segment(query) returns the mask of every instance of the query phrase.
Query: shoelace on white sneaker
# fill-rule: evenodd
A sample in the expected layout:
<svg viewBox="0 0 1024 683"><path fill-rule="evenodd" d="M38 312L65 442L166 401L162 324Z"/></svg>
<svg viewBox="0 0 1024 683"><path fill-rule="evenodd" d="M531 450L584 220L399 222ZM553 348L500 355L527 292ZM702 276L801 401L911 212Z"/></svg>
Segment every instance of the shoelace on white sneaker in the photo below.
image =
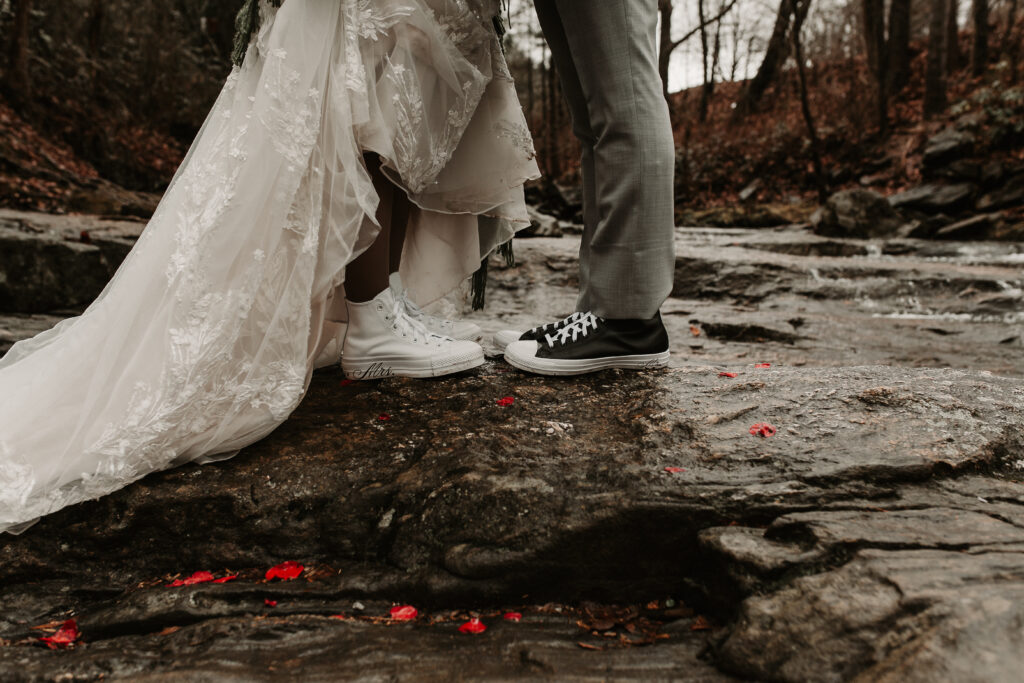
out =
<svg viewBox="0 0 1024 683"><path fill-rule="evenodd" d="M585 312L574 312L574 313L559 321L554 322L539 326L529 330L527 334L532 334L538 337L550 330L555 330L569 324L577 322L590 314Z"/></svg>
<svg viewBox="0 0 1024 683"><path fill-rule="evenodd" d="M439 347L456 340L449 337L432 332L421 322L410 317L406 312L406 305L402 298L396 297L391 314L391 318L394 330L401 333L405 337L412 337L413 343L419 343L421 339L424 343Z"/></svg>
<svg viewBox="0 0 1024 683"><path fill-rule="evenodd" d="M554 335L549 334L545 335L544 339L549 347L553 347L557 345L563 345L570 342L574 342L581 338L588 336L591 331L596 330L601 319L591 313L587 312L580 315L581 317L567 326L555 332Z"/></svg>
<svg viewBox="0 0 1024 683"><path fill-rule="evenodd" d="M403 290L399 298L404 304L406 308L406 312L410 318L422 323L423 320L429 320L430 323L444 329L454 329L454 324L452 321L436 317L429 314L424 311L409 298L407 294L408 290Z"/></svg>

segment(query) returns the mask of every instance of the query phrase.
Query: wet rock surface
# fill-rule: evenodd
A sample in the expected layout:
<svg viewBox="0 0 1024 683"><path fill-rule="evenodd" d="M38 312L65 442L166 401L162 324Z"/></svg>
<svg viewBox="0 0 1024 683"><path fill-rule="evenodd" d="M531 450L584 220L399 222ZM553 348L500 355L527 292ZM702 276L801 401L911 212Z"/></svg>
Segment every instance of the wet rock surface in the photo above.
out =
<svg viewBox="0 0 1024 683"><path fill-rule="evenodd" d="M1024 342L1021 337L1022 247L1011 244L838 239L787 230L680 230L675 291L663 311L673 340L673 364L663 372L553 379L525 376L494 358L477 371L442 380L345 383L336 369L319 370L303 405L280 430L228 461L156 474L107 498L57 512L18 537L0 538L0 679L291 680L440 680L487 678L733 680L1016 680L1024 588ZM520 240L517 267L492 264L488 311L468 315L492 332L561 316L573 308L577 239ZM50 652L35 640L69 616L77 619L83 639L73 650ZM262 571L284 560L301 560L308 571L297 581L266 583ZM233 582L169 588L165 584L198 570L240 575ZM409 625L382 620L392 603L415 603L422 615ZM490 628L476 637L457 632L458 624L477 614ZM770 438L750 433L758 422L775 426ZM508 608L525 614L518 624L500 618ZM16 317L39 327L50 318Z"/></svg>
<svg viewBox="0 0 1024 683"><path fill-rule="evenodd" d="M814 215L813 220L816 233L825 236L859 238L886 237L896 232L902 224L902 219L883 196L869 190L855 189L837 193L828 199L824 207Z"/></svg>
<svg viewBox="0 0 1024 683"><path fill-rule="evenodd" d="M140 223L85 217L52 216L0 209L0 313L40 313L86 305L98 295L127 255L144 226Z"/></svg>

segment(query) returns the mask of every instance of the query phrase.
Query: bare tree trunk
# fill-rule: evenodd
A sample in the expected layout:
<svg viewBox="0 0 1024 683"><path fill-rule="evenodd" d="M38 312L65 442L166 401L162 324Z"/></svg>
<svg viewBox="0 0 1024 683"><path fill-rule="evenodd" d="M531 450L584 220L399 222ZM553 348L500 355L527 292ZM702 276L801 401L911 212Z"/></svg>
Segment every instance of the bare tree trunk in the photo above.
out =
<svg viewBox="0 0 1024 683"><path fill-rule="evenodd" d="M974 31L974 36L971 55L971 68L973 75L980 76L984 74L987 67L989 52L988 48L989 34L989 7L988 0L973 0L972 9L972 16Z"/></svg>
<svg viewBox="0 0 1024 683"><path fill-rule="evenodd" d="M890 5L887 48L889 71L888 83L891 92L899 92L908 84L910 76L910 64L911 6L910 0L892 0Z"/></svg>
<svg viewBox="0 0 1024 683"><path fill-rule="evenodd" d="M549 82L552 70L548 61L548 50L546 44L542 46L540 67L541 77L541 113L543 150L542 165L544 174L550 176L551 170L551 160L553 131L551 126L549 98L550 93Z"/></svg>
<svg viewBox="0 0 1024 683"><path fill-rule="evenodd" d="M659 73L661 77L663 86L663 95L669 101L669 72L671 56L674 46L672 40L672 17L673 7L672 0L659 0L660 24L659 51Z"/></svg>
<svg viewBox="0 0 1024 683"><path fill-rule="evenodd" d="M736 82L740 61L740 51L739 46L741 42L741 21L738 19L732 23L732 58L730 64L728 81L732 82Z"/></svg>
<svg viewBox="0 0 1024 683"><path fill-rule="evenodd" d="M948 14L949 0L930 0L930 12L928 50L925 77L925 89L923 106L925 117L931 117L942 112L945 108L947 102L946 95L946 59L945 50L948 44L946 31Z"/></svg>
<svg viewBox="0 0 1024 683"><path fill-rule="evenodd" d="M810 106L805 65L802 52L801 35L803 22L807 12L805 7L802 13L798 9L794 17L792 35L792 40L795 60L797 64L801 109L809 135L816 186L820 203L824 204L828 199L828 188L824 173L820 141ZM804 5L809 6L811 0L802 0Z"/></svg>
<svg viewBox="0 0 1024 683"><path fill-rule="evenodd" d="M781 0L775 24L764 57L756 75L744 88L735 111L734 119L738 119L750 113L754 110L773 81L788 52L787 38L792 21L793 7L793 0Z"/></svg>
<svg viewBox="0 0 1024 683"><path fill-rule="evenodd" d="M959 0L948 0L946 26L945 71L946 76L951 74L962 66L962 61L959 43Z"/></svg>
<svg viewBox="0 0 1024 683"><path fill-rule="evenodd" d="M1010 74L1009 79L1010 83L1015 84L1019 77L1019 71L1021 44L1021 39L1017 34L1017 29L1020 22L1018 15L1018 0L1010 0L1010 5L1007 11L1007 26L1004 35L1002 48L1005 55L1010 66Z"/></svg>
<svg viewBox="0 0 1024 683"><path fill-rule="evenodd" d="M534 128L535 95L534 72L535 68L534 63L532 58L527 58L527 121L530 127Z"/></svg>
<svg viewBox="0 0 1024 683"><path fill-rule="evenodd" d="M104 28L105 11L107 4L107 0L92 0L87 28L88 42L88 51L91 61L90 67L92 84L94 92L98 89L100 74L101 53Z"/></svg>
<svg viewBox="0 0 1024 683"><path fill-rule="evenodd" d="M13 8L14 14L12 33L8 47L8 61L6 79L6 84L13 100L22 105L31 99L31 82L29 68L32 0L15 0Z"/></svg>
<svg viewBox="0 0 1024 683"><path fill-rule="evenodd" d="M887 132L888 114L888 87L886 81L887 69L884 0L862 0L862 5L865 29L865 40L867 47L868 60L876 88L876 120L880 134L884 136Z"/></svg>
<svg viewBox="0 0 1024 683"><path fill-rule="evenodd" d="M883 52L885 41L885 27L884 0L862 0L861 4L865 46L868 65L872 74L877 74L879 66L883 58Z"/></svg>
<svg viewBox="0 0 1024 683"><path fill-rule="evenodd" d="M697 0L698 16L700 27L700 34L702 61L702 84L698 115L698 120L702 123L706 121L711 92L714 75L709 73L710 63L709 45L707 27L705 19L705 0Z"/></svg>
<svg viewBox="0 0 1024 683"><path fill-rule="evenodd" d="M670 60L674 50L694 36L703 33L708 25L720 22L736 5L739 0L724 0L717 15L711 18L701 21L698 26L692 29L678 39L672 40L672 0L659 0L658 5L661 18L661 30L659 40L659 72L662 78L666 100L668 96L668 84Z"/></svg>

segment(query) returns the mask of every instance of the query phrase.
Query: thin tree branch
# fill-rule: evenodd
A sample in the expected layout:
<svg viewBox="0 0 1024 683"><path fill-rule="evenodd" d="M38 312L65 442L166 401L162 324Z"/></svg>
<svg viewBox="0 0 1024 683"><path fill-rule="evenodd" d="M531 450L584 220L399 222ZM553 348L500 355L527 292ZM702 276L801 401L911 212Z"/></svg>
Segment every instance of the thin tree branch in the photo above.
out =
<svg viewBox="0 0 1024 683"><path fill-rule="evenodd" d="M733 8L737 4L738 0L730 0L729 4L724 6L718 14L698 25L683 35L680 39L672 41L671 46L672 51L695 36L703 30L724 18Z"/></svg>

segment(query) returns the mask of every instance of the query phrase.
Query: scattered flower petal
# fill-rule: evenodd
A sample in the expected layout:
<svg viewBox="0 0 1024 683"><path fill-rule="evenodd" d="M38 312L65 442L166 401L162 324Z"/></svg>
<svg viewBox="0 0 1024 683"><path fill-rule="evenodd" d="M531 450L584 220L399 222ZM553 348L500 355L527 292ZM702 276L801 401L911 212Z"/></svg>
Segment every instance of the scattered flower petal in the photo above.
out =
<svg viewBox="0 0 1024 683"><path fill-rule="evenodd" d="M692 336L697 337L701 336L701 330L698 326L691 325L689 329Z"/></svg>
<svg viewBox="0 0 1024 683"><path fill-rule="evenodd" d="M304 569L304 566L294 561L287 561L272 568L267 571L265 577L268 581L273 579L290 580L294 579L301 575Z"/></svg>
<svg viewBox="0 0 1024 683"><path fill-rule="evenodd" d="M523 615L519 612L505 612L505 618L504 616L505 621L514 621L518 622L523 620Z"/></svg>
<svg viewBox="0 0 1024 683"><path fill-rule="evenodd" d="M755 368L762 369L770 368L772 364L768 363L757 363L759 364L755 364Z"/></svg>
<svg viewBox="0 0 1024 683"><path fill-rule="evenodd" d="M511 396L507 396L496 400L497 405L504 407L510 406L515 403L515 398Z"/></svg>
<svg viewBox="0 0 1024 683"><path fill-rule="evenodd" d="M415 619L418 615L418 610L414 607L410 605L404 605L400 606L396 606L391 608L389 613L391 618L397 620L406 621Z"/></svg>
<svg viewBox="0 0 1024 683"><path fill-rule="evenodd" d="M768 423L756 423L750 427L750 433L756 436L760 436L765 438L773 436L777 433L776 427Z"/></svg>
<svg viewBox="0 0 1024 683"><path fill-rule="evenodd" d="M688 471L684 468L680 467L669 466L671 467L665 467L663 471L674 474L684 472Z"/></svg>
<svg viewBox="0 0 1024 683"><path fill-rule="evenodd" d="M348 378L344 378L340 383L340 386L344 387L352 384L356 381Z"/></svg>
<svg viewBox="0 0 1024 683"><path fill-rule="evenodd" d="M264 603L266 606L271 607L276 607L278 603L276 600L272 600L268 598L265 598Z"/></svg>
<svg viewBox="0 0 1024 683"><path fill-rule="evenodd" d="M214 580L213 583L220 584L229 582L237 579L240 577L237 575L228 575L230 576L225 576Z"/></svg>
<svg viewBox="0 0 1024 683"><path fill-rule="evenodd" d="M86 244L90 244L94 243L88 230L81 230L79 237L80 242Z"/></svg>
<svg viewBox="0 0 1024 683"><path fill-rule="evenodd" d="M385 413L381 414L377 417L378 421L387 421L391 419L391 415Z"/></svg>
<svg viewBox="0 0 1024 683"><path fill-rule="evenodd" d="M477 618L473 618L459 626L459 632L467 634L479 634L484 632L488 627Z"/></svg>
<svg viewBox="0 0 1024 683"><path fill-rule="evenodd" d="M207 571L199 571L184 579L178 579L167 585L169 587L177 587L214 581L213 575Z"/></svg>
<svg viewBox="0 0 1024 683"><path fill-rule="evenodd" d="M76 620L70 619L65 621L55 633L51 636L41 637L39 640L44 643L51 649L59 649L67 647L71 645L77 641L80 636Z"/></svg>
<svg viewBox="0 0 1024 683"><path fill-rule="evenodd" d="M721 377L732 378L736 378L738 375L738 373L732 372L720 372L718 376Z"/></svg>

